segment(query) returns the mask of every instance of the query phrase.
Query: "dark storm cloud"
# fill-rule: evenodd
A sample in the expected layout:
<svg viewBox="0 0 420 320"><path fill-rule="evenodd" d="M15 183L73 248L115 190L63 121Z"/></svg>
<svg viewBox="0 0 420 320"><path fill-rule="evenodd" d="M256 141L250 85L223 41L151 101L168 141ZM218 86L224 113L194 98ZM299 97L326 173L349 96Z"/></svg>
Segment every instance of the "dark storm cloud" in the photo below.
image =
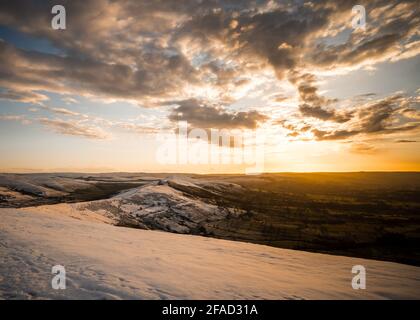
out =
<svg viewBox="0 0 420 320"><path fill-rule="evenodd" d="M299 109L302 115L306 117L312 117L317 118L323 120L329 120L341 123L351 120L351 113L341 114L339 114L335 111L331 109L327 110L318 105L313 105L311 106L307 104L299 105Z"/></svg>
<svg viewBox="0 0 420 320"><path fill-rule="evenodd" d="M392 123L396 118L401 115L404 110L401 106L405 103L406 99L403 95L399 94L385 98L362 109L358 112L359 120L362 130L365 133L391 132L406 131L414 129L419 125L415 123L402 126L396 126Z"/></svg>
<svg viewBox="0 0 420 320"><path fill-rule="evenodd" d="M268 65L272 67L279 78L283 78L286 72L295 68L300 61L300 56L304 51L306 40L327 26L333 13L333 8L319 6L316 8L300 4L296 1L273 2L260 2L265 4L266 10L262 6L257 7L253 1L243 2L243 7L236 10L217 10L205 11L192 16L192 19L182 26L175 36L176 40L193 39L205 47L210 43L218 43L224 45L224 50L230 52L238 59L237 63L242 63L242 69L250 61L261 66Z"/></svg>
<svg viewBox="0 0 420 320"><path fill-rule="evenodd" d="M256 111L240 112L229 112L220 106L213 106L207 105L201 101L193 99L177 102L178 107L174 108L169 117L170 120L174 122L179 121L186 121L194 127L202 128L206 129L210 128L219 129L253 129L257 128L260 122L264 122L268 117Z"/></svg>
<svg viewBox="0 0 420 320"><path fill-rule="evenodd" d="M420 123L416 122L416 119L408 118L403 115L407 110L404 106L408 103L410 103L410 99L402 94L398 94L376 101L355 110L355 120L353 126L347 129L329 130L321 130L314 128L311 131L316 139L317 140L337 140L346 139L353 136L361 134L368 135L389 134L407 132L416 130L420 127Z"/></svg>
<svg viewBox="0 0 420 320"><path fill-rule="evenodd" d="M195 80L195 71L183 57L177 55L169 57L162 56L158 53L141 55L137 59L144 61L136 70L127 65L117 63L113 64L104 63L97 60L83 59L76 57L62 57L43 53L23 51L4 42L0 42L0 86L12 88L17 92L21 92L25 89L34 90L49 90L64 93L83 93L94 94L105 97L128 99L138 99L157 96L164 97L178 91L186 82ZM9 93L8 98L18 100L22 97ZM31 96L29 91L26 95Z"/></svg>
<svg viewBox="0 0 420 320"><path fill-rule="evenodd" d="M374 63L393 54L395 58L409 50L414 30L419 23L418 7L415 1L370 1L366 8L370 14L366 33L352 33L347 44L325 45L323 38L334 34L350 23L352 6L359 3L350 0L305 2L299 1L177 1L91 0L54 1L16 0L0 2L0 24L32 36L46 39L63 54L57 55L24 51L4 42L0 44L0 85L9 91L9 98L23 99L11 92L30 92L34 94L39 90L63 93L77 93L116 99L130 99L146 104L153 99L159 101L150 105L158 106L160 101L192 98L193 86L211 86L228 100L229 91L250 81L243 74L253 74L264 68L272 68L279 79L292 79L295 72L304 73L305 68L316 67L328 69L366 62ZM347 122L352 115L336 111L331 105L335 102L320 95L314 82L302 79L296 82L302 102L300 108L302 115L342 123ZM67 14L67 30L54 31L51 27L51 7L57 4L64 4Z"/></svg>
<svg viewBox="0 0 420 320"><path fill-rule="evenodd" d="M353 113L351 112L337 111L330 107L332 105L337 101L334 99L330 99L320 95L317 87L315 83L317 79L311 74L301 74L294 72L289 75L289 81L297 86L299 96L301 103L299 106L300 113L305 117L311 117L326 121L332 121L340 123L344 123L352 119Z"/></svg>
<svg viewBox="0 0 420 320"><path fill-rule="evenodd" d="M188 6L179 2L170 4L130 1L115 2L115 1L96 0L92 1L60 1L66 7L67 17L67 30L54 31L51 27L51 8L57 1L20 1L0 2L0 23L38 37L46 38L55 46L64 50L64 55L57 56L36 52L25 52L4 42L0 44L0 55L1 65L0 82L3 87L21 90L41 90L87 94L106 97L123 99L146 100L151 97L163 98L177 94L189 83L199 81L196 71L182 53L161 43L164 37L168 35L175 22L185 13Z"/></svg>
<svg viewBox="0 0 420 320"><path fill-rule="evenodd" d="M341 45L329 47L322 45L317 46L315 49L316 54L314 54L312 62L317 65L327 67L331 67L335 65L354 65L363 62L369 58L372 59L379 58L385 55L390 51L394 50L394 46L402 37L398 34L388 34L363 42L362 44L358 44L351 42Z"/></svg>
<svg viewBox="0 0 420 320"><path fill-rule="evenodd" d="M418 30L420 22L420 15L418 3L415 1L370 1L364 4L368 15L367 18L366 30L362 32L351 33L349 37L344 44L328 45L322 42L315 45L311 48L311 54L308 55L308 60L312 64L322 67L329 68L334 68L340 66L353 66L368 61L380 61L389 58L390 55L394 61L399 59L400 52L409 50L409 46L404 48L404 44L411 42L413 37Z"/></svg>

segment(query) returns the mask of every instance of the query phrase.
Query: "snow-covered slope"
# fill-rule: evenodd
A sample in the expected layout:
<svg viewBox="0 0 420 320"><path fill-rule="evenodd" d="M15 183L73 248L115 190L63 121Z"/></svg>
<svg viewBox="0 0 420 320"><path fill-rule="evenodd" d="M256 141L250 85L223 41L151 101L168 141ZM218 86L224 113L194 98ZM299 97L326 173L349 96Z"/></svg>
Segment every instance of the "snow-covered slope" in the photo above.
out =
<svg viewBox="0 0 420 320"><path fill-rule="evenodd" d="M220 220L241 215L244 211L236 208L222 207L206 202L199 198L184 194L182 188L194 189L203 192L223 192L224 188L242 188L238 185L218 183L204 184L185 177L181 178L172 178L168 180L153 181L146 185L128 190L108 199L72 204L64 204L60 207L68 212L78 212L85 215L101 215L113 224L148 229L154 229L180 233L200 233L200 228L203 224ZM50 205L32 209L38 211L55 210Z"/></svg>
<svg viewBox="0 0 420 320"><path fill-rule="evenodd" d="M117 299L183 299L305 299L334 298L343 299L420 298L420 268L400 264L288 250L252 244L161 232L117 227L105 223L84 220L85 216L77 216L78 220L61 214L57 207L49 213L31 212L18 209L0 209L0 298L10 299L15 298L42 299L46 298ZM367 290L353 290L351 286L351 267L356 264L363 265L367 268ZM51 266L60 264L65 266L67 274L67 290L53 290L51 286Z"/></svg>
<svg viewBox="0 0 420 320"><path fill-rule="evenodd" d="M68 174L61 176L54 174L33 174L29 175L19 174L0 174L0 186L6 187L10 189L22 192L29 194L50 197L55 197L64 195L72 191L85 188L91 184L90 182L75 179L74 175Z"/></svg>
<svg viewBox="0 0 420 320"><path fill-rule="evenodd" d="M77 200L82 201L95 199L106 198L122 190L126 190L133 187L155 181L159 180L159 175L152 177L148 175L141 174L125 174L121 173L103 174L61 173L18 174L6 173L4 174L0 173L0 207L25 207L31 205L35 205L55 203L58 201L68 202Z"/></svg>

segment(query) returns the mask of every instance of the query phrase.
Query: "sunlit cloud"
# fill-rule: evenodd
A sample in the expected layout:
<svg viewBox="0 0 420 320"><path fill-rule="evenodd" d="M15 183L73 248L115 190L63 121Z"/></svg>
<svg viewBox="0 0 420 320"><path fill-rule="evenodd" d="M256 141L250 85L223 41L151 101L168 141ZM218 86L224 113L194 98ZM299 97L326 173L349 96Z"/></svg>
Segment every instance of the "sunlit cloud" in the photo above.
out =
<svg viewBox="0 0 420 320"><path fill-rule="evenodd" d="M76 136L93 140L117 139L120 131L134 135L152 134L160 130L172 130L178 121L187 121L194 127L204 128L252 129L263 128L270 139L266 147L276 149L276 145L307 143L337 145L339 151L369 154L364 141L367 137L380 137L395 145L395 141L418 141L420 103L419 92L398 92L385 84L393 79L384 79L383 91L366 89L351 96L336 95L333 84L326 91L325 86L344 76L368 70L372 75L395 63L414 63L420 54L418 6L415 1L371 1L365 4L368 17L365 29L353 29L352 24L352 8L358 1L243 1L237 2L213 1L113 1L103 0L67 2L66 6L71 22L65 32L57 32L50 27L52 1L18 0L0 3L0 24L17 33L45 41L48 45L24 47L12 39L0 39L0 103L26 104L26 115L22 116L19 111L9 113L24 118L15 120L4 116L0 120L42 124L51 134ZM340 142L354 140L354 149L341 149ZM137 108L120 117L118 107ZM106 109L95 108L95 112L85 111L93 106L106 104ZM147 116L133 118L133 112ZM375 142L368 142L376 150Z"/></svg>

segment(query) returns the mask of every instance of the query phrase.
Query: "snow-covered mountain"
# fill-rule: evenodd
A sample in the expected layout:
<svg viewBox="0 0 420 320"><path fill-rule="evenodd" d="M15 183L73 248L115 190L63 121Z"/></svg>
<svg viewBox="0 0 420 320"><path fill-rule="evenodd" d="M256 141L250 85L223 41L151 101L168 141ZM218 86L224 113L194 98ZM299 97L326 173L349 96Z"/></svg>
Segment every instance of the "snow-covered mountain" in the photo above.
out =
<svg viewBox="0 0 420 320"><path fill-rule="evenodd" d="M180 177L161 180L123 192L108 199L75 204L70 205L81 211L95 212L111 218L116 225L135 227L146 229L154 229L180 233L200 233L200 229L207 223L225 219L229 216L236 217L244 213L244 211L236 208L223 207L204 201L198 197L193 197L189 194L185 194L180 190L185 189L211 193L223 192L224 188L236 188L240 190L240 186L231 184L228 186L222 183L212 183L204 182L200 183L184 177Z"/></svg>

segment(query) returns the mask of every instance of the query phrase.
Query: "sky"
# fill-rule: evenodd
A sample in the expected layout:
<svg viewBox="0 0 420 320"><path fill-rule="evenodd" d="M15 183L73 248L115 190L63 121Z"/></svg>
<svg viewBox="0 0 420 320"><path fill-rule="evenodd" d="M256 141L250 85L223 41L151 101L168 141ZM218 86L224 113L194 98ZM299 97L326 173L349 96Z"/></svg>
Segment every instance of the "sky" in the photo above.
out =
<svg viewBox="0 0 420 320"><path fill-rule="evenodd" d="M327 1L137 1L131 0L53 1L18 0L0 2L0 172L110 172L114 171L155 172L244 173L261 154L264 172L357 171L420 171L420 15L417 1L353 1L349 0ZM213 148L216 143L210 139L212 130L222 130L233 139L241 137L236 148L228 147ZM66 29L52 29L52 8L55 4L65 7ZM351 9L356 5L365 6L365 25L353 25L360 17ZM222 162L219 152L244 152L236 162L233 157ZM179 127L186 123L187 148L182 147L183 135ZM176 153L175 160L162 157L162 149ZM215 153L218 161L209 160Z"/></svg>

